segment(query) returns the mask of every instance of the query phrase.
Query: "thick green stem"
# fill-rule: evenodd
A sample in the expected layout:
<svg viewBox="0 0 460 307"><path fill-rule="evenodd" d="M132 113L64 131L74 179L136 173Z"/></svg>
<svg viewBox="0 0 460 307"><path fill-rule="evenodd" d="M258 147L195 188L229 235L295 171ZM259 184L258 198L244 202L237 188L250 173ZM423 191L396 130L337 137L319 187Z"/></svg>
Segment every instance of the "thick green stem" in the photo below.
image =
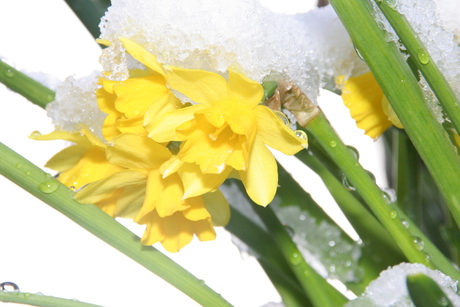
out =
<svg viewBox="0 0 460 307"><path fill-rule="evenodd" d="M6 146L0 143L0 174L1 174L66 216L99 238L137 262L204 306L231 306L228 302L201 281L159 251L152 247L142 245L139 238L97 207L92 205L83 205L73 200L73 192L58 181Z"/></svg>
<svg viewBox="0 0 460 307"><path fill-rule="evenodd" d="M399 50L395 44L387 42L385 34L374 19L371 4L366 0L330 0L332 5L345 26L355 45L375 76L414 145L435 181L455 219L460 224L460 167L460 159L444 130L425 103L425 98L416 78Z"/></svg>
<svg viewBox="0 0 460 307"><path fill-rule="evenodd" d="M6 85L7 87L23 96L30 101L35 104L43 108L50 102L54 100L55 96L54 92L31 78L20 72L9 65L5 63L0 60L0 82Z"/></svg>
<svg viewBox="0 0 460 307"><path fill-rule="evenodd" d="M0 291L0 301L5 303L9 302L13 303L24 304L35 306L52 307L60 307L64 306L69 307L101 307L98 305L96 305L69 299L58 298L58 297L47 296L40 294L36 294L21 292L14 291L10 292L4 291Z"/></svg>
<svg viewBox="0 0 460 307"><path fill-rule="evenodd" d="M436 96L448 115L458 133L460 133L460 113L459 102L453 91L437 66L431 57L427 49L420 40L412 27L404 16L383 1L375 1L399 37L402 43L406 48L412 58L418 70L422 73Z"/></svg>
<svg viewBox="0 0 460 307"><path fill-rule="evenodd" d="M387 230L409 261L416 263L423 263L429 266L440 270L456 279L460 279L460 274L444 256L409 219L397 206L388 202L381 191L369 175L356 160L348 148L340 139L327 121L323 114L318 115L306 128L309 133L313 134L337 165L339 165L350 182L372 211L380 222ZM406 227L408 222L411 225L409 231Z"/></svg>

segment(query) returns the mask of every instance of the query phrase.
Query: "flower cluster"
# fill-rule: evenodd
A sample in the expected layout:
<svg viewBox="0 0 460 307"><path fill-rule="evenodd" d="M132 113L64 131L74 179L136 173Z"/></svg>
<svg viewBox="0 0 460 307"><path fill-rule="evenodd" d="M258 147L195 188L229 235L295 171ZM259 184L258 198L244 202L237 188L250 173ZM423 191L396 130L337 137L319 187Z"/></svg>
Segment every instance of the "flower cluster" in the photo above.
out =
<svg viewBox="0 0 460 307"><path fill-rule="evenodd" d="M59 180L76 191L75 198L82 203L94 203L111 216L129 218L147 227L142 239L143 244L149 245L160 242L167 251L176 252L189 243L195 234L201 241L212 240L216 237L214 226L223 226L228 222L230 213L228 204L218 188L229 177L241 179L250 198L259 205L266 206L274 197L278 183L277 164L268 146L291 156L307 146L307 139L299 137L286 125L278 114L261 103L264 95L262 85L231 69L226 77L209 71L162 65L157 61L155 56L133 41L122 37L120 41L131 56L144 65L145 69L130 69L130 77L122 81L113 81L104 76L99 79L100 88L96 92L98 108L107 115L101 128L103 139L96 136L88 129L83 126L76 132L56 131L46 135L35 133L31 137L38 140L65 139L76 144L56 154L46 165L59 172Z"/></svg>

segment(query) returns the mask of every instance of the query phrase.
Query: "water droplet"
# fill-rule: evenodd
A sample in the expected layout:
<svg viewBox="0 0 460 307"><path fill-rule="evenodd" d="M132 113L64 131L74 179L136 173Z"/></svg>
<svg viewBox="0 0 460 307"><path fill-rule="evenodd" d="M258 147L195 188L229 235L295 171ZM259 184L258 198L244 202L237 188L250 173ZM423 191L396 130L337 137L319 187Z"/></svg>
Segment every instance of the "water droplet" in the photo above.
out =
<svg viewBox="0 0 460 307"><path fill-rule="evenodd" d="M16 166L19 170L20 169L22 168L22 164L21 163L17 163Z"/></svg>
<svg viewBox="0 0 460 307"><path fill-rule="evenodd" d="M106 142L106 146L113 147L114 145L114 143L112 142Z"/></svg>
<svg viewBox="0 0 460 307"><path fill-rule="evenodd" d="M438 302L438 306L444 307L451 306L452 306L450 302L447 297L441 297Z"/></svg>
<svg viewBox="0 0 460 307"><path fill-rule="evenodd" d="M334 147L333 148L337 146L337 142L332 140L332 141L329 142L330 147Z"/></svg>
<svg viewBox="0 0 460 307"><path fill-rule="evenodd" d="M301 260L302 260L301 255L297 252L295 252L291 254L290 259L291 264L296 265L300 264Z"/></svg>
<svg viewBox="0 0 460 307"><path fill-rule="evenodd" d="M356 48L354 48L358 56L361 60L365 61L364 58L360 52L358 48L354 47Z"/></svg>
<svg viewBox="0 0 460 307"><path fill-rule="evenodd" d="M30 137L34 138L32 137L38 137L42 136L41 132L37 131L33 131L30 136Z"/></svg>
<svg viewBox="0 0 460 307"><path fill-rule="evenodd" d="M306 133L302 130L296 130L295 133L295 135L299 138L303 140L307 140L308 138Z"/></svg>
<svg viewBox="0 0 460 307"><path fill-rule="evenodd" d="M76 187L74 186L69 186L69 189L74 192L76 191Z"/></svg>
<svg viewBox="0 0 460 307"><path fill-rule="evenodd" d="M273 111L281 118L285 125L290 126L290 122L288 118L283 112L279 111Z"/></svg>
<svg viewBox="0 0 460 307"><path fill-rule="evenodd" d="M34 294L38 296L42 296L45 295L41 292L38 292Z"/></svg>
<svg viewBox="0 0 460 307"><path fill-rule="evenodd" d="M366 171L366 172L371 178L375 183L376 179L373 173L367 170Z"/></svg>
<svg viewBox="0 0 460 307"><path fill-rule="evenodd" d="M46 100L51 101L53 101L55 98L55 96L51 94L50 94L46 96Z"/></svg>
<svg viewBox="0 0 460 307"><path fill-rule="evenodd" d="M59 182L55 180L47 180L49 181L42 182L38 187L38 189L42 192L46 194L49 194L55 192L59 187Z"/></svg>
<svg viewBox="0 0 460 307"><path fill-rule="evenodd" d="M427 263L427 265L430 261L430 257L427 253L425 256L425 263Z"/></svg>
<svg viewBox="0 0 460 307"><path fill-rule="evenodd" d="M420 48L417 53L418 58L420 62L421 63L425 65L429 63L430 61L430 60L429 56L427 52L421 48Z"/></svg>
<svg viewBox="0 0 460 307"><path fill-rule="evenodd" d="M212 141L216 141L218 136L217 137L214 133L210 133L209 136L209 137Z"/></svg>
<svg viewBox="0 0 460 307"><path fill-rule="evenodd" d="M30 171L26 171L26 175L30 175L32 173Z"/></svg>
<svg viewBox="0 0 460 307"><path fill-rule="evenodd" d="M406 229L410 228L409 227L409 222L403 219L401 221L402 226Z"/></svg>
<svg viewBox="0 0 460 307"><path fill-rule="evenodd" d="M352 191L356 191L356 189L351 183L348 179L348 177L344 174L342 174L342 183L347 190Z"/></svg>
<svg viewBox="0 0 460 307"><path fill-rule="evenodd" d="M24 297L27 298L31 296L31 294L29 293L24 293Z"/></svg>
<svg viewBox="0 0 460 307"><path fill-rule="evenodd" d="M391 211L390 211L389 215L391 219L395 219L397 216L397 212L393 210Z"/></svg>
<svg viewBox="0 0 460 307"><path fill-rule="evenodd" d="M387 204L391 204L392 202L390 194L384 191L381 191L381 194L383 198Z"/></svg>
<svg viewBox="0 0 460 307"><path fill-rule="evenodd" d="M421 238L414 236L413 239L413 244L416 250L421 251L422 251L424 247L424 243Z"/></svg>
<svg viewBox="0 0 460 307"><path fill-rule="evenodd" d="M347 146L351 153L357 161L358 159L359 161L359 153L357 149L352 146L347 145Z"/></svg>
<svg viewBox="0 0 460 307"><path fill-rule="evenodd" d="M384 0L384 3L388 6L392 8L395 8L397 3L397 1L395 0Z"/></svg>
<svg viewBox="0 0 460 307"><path fill-rule="evenodd" d="M8 77L13 77L15 75L14 70L10 69L7 69L5 72L5 76Z"/></svg>
<svg viewBox="0 0 460 307"><path fill-rule="evenodd" d="M335 273L336 269L336 266L333 264L329 266L329 270L331 273Z"/></svg>
<svg viewBox="0 0 460 307"><path fill-rule="evenodd" d="M19 291L19 287L15 283L11 282L2 282L4 283L0 283L0 291L4 291L8 292L15 291Z"/></svg>
<svg viewBox="0 0 460 307"><path fill-rule="evenodd" d="M134 113L135 116L139 115L140 111L139 110L135 110Z"/></svg>
<svg viewBox="0 0 460 307"><path fill-rule="evenodd" d="M328 242L328 244L330 247L334 247L336 244L336 242L332 240Z"/></svg>

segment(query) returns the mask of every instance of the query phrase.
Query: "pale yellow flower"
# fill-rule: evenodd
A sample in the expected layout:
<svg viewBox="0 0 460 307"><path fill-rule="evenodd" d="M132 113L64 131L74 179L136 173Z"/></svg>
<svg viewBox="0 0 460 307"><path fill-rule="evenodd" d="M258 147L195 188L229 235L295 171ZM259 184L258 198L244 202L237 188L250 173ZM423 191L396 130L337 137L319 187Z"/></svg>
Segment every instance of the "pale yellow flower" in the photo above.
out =
<svg viewBox="0 0 460 307"><path fill-rule="evenodd" d="M402 126L388 101L372 73L370 72L356 77L352 77L345 81L342 90L342 98L345 104L350 111L350 114L359 128L364 130L366 135L374 139L378 138L388 128L393 125L402 128ZM338 83L342 83L339 79Z"/></svg>
<svg viewBox="0 0 460 307"><path fill-rule="evenodd" d="M146 51L140 46L131 40L122 37L120 39L129 54L141 62L146 66L146 70L135 69L130 71L130 78L123 81L112 81L102 77L99 82L103 86L97 92L98 104L99 108L107 114L102 130L105 138L109 140L122 133L127 133L146 134L144 127L144 117L147 112L150 117L159 115L163 112L182 107L181 101L173 95L166 84L165 74L163 69L154 56Z"/></svg>
<svg viewBox="0 0 460 307"><path fill-rule="evenodd" d="M166 147L145 136L127 133L123 133L113 139L107 148L106 153L108 162L121 168L118 172L83 187L75 196L77 200L83 203L115 202L115 216L120 216L133 218L135 222L148 225L141 242L149 245L160 241L169 252L176 252L189 243L195 233L200 240L211 240L215 238L212 216L206 208L202 196L183 199L184 189L179 174L172 174L165 179L160 172L160 166L171 159L172 154ZM229 218L229 211L228 204L217 190L215 195L209 203L211 212L216 212L216 224L225 224ZM113 195L119 193L118 197L114 200Z"/></svg>
<svg viewBox="0 0 460 307"><path fill-rule="evenodd" d="M197 195L216 188L234 169L237 173L252 200L265 207L273 198L278 184L277 164L267 145L286 154L293 155L305 147L308 141L297 137L278 115L267 107L260 104L264 92L261 85L234 71L229 71L228 80L217 74L206 71L167 66L167 82L170 87L186 96L197 104L191 106L166 112L147 122L146 128L149 132L149 137L159 142L182 141L177 157L181 162L188 163L189 171L198 174L198 170L194 165L198 166L203 176L196 176L197 180L208 181L202 184L185 180L184 185L190 195Z"/></svg>

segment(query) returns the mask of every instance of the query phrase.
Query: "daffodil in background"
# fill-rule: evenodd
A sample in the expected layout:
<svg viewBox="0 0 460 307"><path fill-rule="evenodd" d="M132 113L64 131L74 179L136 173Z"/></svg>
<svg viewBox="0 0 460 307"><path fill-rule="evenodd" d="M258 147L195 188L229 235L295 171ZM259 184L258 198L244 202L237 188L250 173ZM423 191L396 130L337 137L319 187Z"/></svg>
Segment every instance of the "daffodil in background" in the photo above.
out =
<svg viewBox="0 0 460 307"><path fill-rule="evenodd" d="M403 127L384 94L371 72L368 72L359 76L351 77L344 81L340 77L337 81L342 91L341 95L345 105L350 111L351 117L355 120L358 127L366 132L364 133L373 139L380 137L390 126L394 125L399 128Z"/></svg>

